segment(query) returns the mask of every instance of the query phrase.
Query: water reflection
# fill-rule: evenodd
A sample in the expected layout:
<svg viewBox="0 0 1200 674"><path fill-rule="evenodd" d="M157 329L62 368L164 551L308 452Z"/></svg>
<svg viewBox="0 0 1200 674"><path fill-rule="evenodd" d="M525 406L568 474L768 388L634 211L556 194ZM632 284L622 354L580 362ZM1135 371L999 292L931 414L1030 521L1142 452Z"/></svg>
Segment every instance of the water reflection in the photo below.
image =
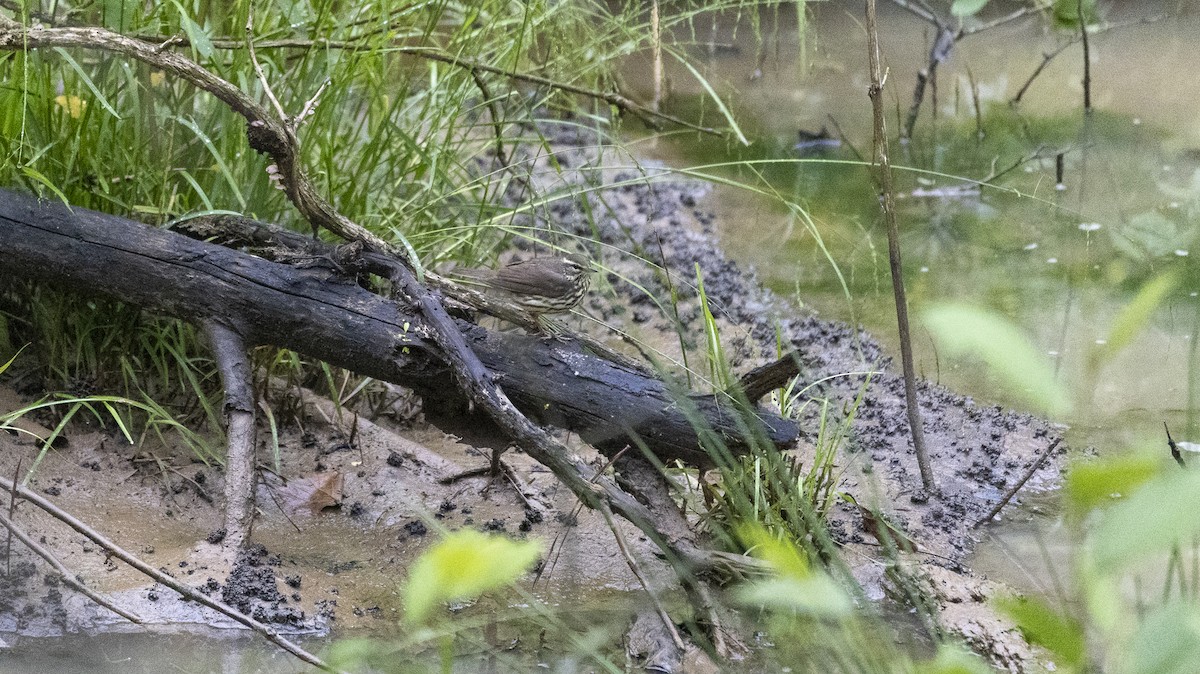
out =
<svg viewBox="0 0 1200 674"><path fill-rule="evenodd" d="M1009 317L1028 333L1082 404L1066 419L1078 428L1072 444L1116 449L1115 425L1139 409L1139 435L1150 437L1165 419L1196 435L1196 359L1191 337L1200 319L1200 272L1187 256L1200 232L1200 144L1200 92L1171 84L1188 79L1191 59L1170 60L1169 54L1200 53L1200 16L1188 15L1109 31L1092 39L1095 113L1081 114L1080 55L1070 48L1045 69L1015 108L1007 103L1048 50L1065 39L1033 20L974 35L958 44L950 60L939 67L936 119L926 105L911 143L893 146L893 162L900 167L898 200L910 301L915 309L950 300L981 305ZM735 257L754 264L767 283L832 317L863 323L886 342L895 329L883 234L873 187L855 158L870 154L870 112L866 92L865 39L858 21L859 5L811 2L812 26L803 52L793 18L783 14L779 25L734 32L731 19L718 20L720 40L741 47L710 59L704 72L719 90L737 92L733 99L757 140L748 148L732 148L709 139L683 138L657 144L664 157L680 165L746 159L764 162L733 177L753 182L760 174L806 210L811 228L792 210L725 187L708 204L720 212L725 244ZM907 13L883 2L881 23L893 106L905 108L927 53L927 27ZM1130 343L1095 372L1086 370L1122 312L1145 286L1165 271L1177 274L1177 285ZM1019 407L1021 403L970 361L939 361L928 334L918 327L917 364L924 375L979 398ZM822 129L840 142L816 155L795 150L798 129ZM1108 19L1125 22L1163 10L1152 3L1112 6ZM680 72L671 79L680 101L699 90ZM971 180L992 176L1000 189L980 189ZM977 134L972 92L978 92L982 135ZM1064 168L1062 184L1055 175L1060 155ZM839 276L826 258L826 250L841 268ZM754 81L745 76L757 67L763 75Z"/></svg>

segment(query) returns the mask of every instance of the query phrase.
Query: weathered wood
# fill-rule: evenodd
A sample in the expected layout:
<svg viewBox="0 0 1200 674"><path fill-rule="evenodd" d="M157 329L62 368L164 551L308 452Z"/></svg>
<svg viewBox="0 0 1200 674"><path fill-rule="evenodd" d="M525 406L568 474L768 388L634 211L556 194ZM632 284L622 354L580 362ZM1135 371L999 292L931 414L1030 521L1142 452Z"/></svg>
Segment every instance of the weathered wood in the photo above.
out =
<svg viewBox="0 0 1200 674"><path fill-rule="evenodd" d="M419 312L401 302L385 299L320 266L296 268L117 217L0 190L0 273L50 282L84 294L99 294L190 321L216 320L243 335L249 345L273 345L287 348L359 373L408 386L422 393L442 393L454 388L449 372ZM466 321L458 322L467 341L519 409L533 418L578 432L582 438L604 450L617 450L638 437L662 460L679 458L692 463L709 463L695 426L705 426L735 454L745 452L747 431L781 446L792 442L798 433L794 423L762 411L750 417L710 395L676 395L665 382L586 352L575 342L564 343L527 335L489 331Z"/></svg>

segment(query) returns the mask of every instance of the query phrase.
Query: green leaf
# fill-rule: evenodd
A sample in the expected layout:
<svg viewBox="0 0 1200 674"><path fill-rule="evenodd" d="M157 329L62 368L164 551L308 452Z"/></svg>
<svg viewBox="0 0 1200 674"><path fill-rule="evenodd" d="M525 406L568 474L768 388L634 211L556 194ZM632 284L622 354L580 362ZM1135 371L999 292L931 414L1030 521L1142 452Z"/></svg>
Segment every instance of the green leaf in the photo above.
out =
<svg viewBox="0 0 1200 674"><path fill-rule="evenodd" d="M1178 275L1172 270L1161 274L1145 284L1134 298L1120 313L1114 321L1105 343L1096 347L1089 356L1089 367L1094 372L1101 367L1132 342L1135 337L1147 326L1154 312L1167 296L1178 284Z"/></svg>
<svg viewBox="0 0 1200 674"><path fill-rule="evenodd" d="M1054 416L1067 413L1071 405L1067 391L1056 379L1048 361L1012 322L993 312L968 305L942 304L923 311L922 319L944 352L952 356L972 355L982 360L1003 385L1038 410Z"/></svg>
<svg viewBox="0 0 1200 674"><path fill-rule="evenodd" d="M60 47L55 47L54 50L59 57L66 61L69 66L73 69L92 94L97 102L115 118L121 119L121 117L96 85L92 79L88 74L69 53Z"/></svg>
<svg viewBox="0 0 1200 674"><path fill-rule="evenodd" d="M462 530L447 535L438 543L428 550L412 565L405 591L406 620L415 624L424 622L432 609L443 602L474 597L487 591L511 584L538 559L541 553L540 545L535 542L516 542L500 536L489 536L473 530Z"/></svg>
<svg viewBox="0 0 1200 674"><path fill-rule="evenodd" d="M1117 227L1109 230L1111 240L1116 248L1131 258L1140 261L1170 255L1178 248L1183 247L1191 236L1191 232L1182 232L1177 223L1154 210L1133 215L1128 221Z"/></svg>
<svg viewBox="0 0 1200 674"><path fill-rule="evenodd" d="M64 193L46 176L39 171L29 166L22 166L20 170L22 174L28 178L37 182L45 187L56 195L64 206L70 207L69 201Z"/></svg>
<svg viewBox="0 0 1200 674"><path fill-rule="evenodd" d="M1195 535L1200 533L1200 508L1196 508L1196 496L1200 491L1200 472L1171 471L1172 473L1143 485L1130 497L1106 510L1093 529L1089 547L1096 570L1101 573L1115 573L1148 556L1163 553L1179 543L1190 543Z"/></svg>
<svg viewBox="0 0 1200 674"><path fill-rule="evenodd" d="M914 669L916 674L990 674L994 671L976 654L955 645L943 643L939 648L934 660L924 663L918 663Z"/></svg>
<svg viewBox="0 0 1200 674"><path fill-rule="evenodd" d="M999 599L998 604L999 608L1013 619L1029 641L1045 647L1061 659L1059 664L1076 667L1084 663L1084 631L1079 621L1070 616L1058 613L1040 599L1023 597L1019 598Z"/></svg>
<svg viewBox="0 0 1200 674"><path fill-rule="evenodd" d="M0 374L3 374L13 363L28 344L21 347L8 361L0 365Z"/></svg>
<svg viewBox="0 0 1200 674"><path fill-rule="evenodd" d="M807 558L796 545L789 541L780 540L759 523L751 522L738 526L736 532L739 540L752 555L769 563L777 574L799 580L809 578L812 574Z"/></svg>
<svg viewBox="0 0 1200 674"><path fill-rule="evenodd" d="M743 133L732 114L721 97L716 93L711 84L692 64L689 60L673 53L672 54L692 75L705 91L716 106L739 141L744 146L750 146L750 142Z"/></svg>
<svg viewBox="0 0 1200 674"><path fill-rule="evenodd" d="M744 584L737 587L734 592L734 599L743 606L762 608L777 611L824 617L838 617L847 615L853 610L853 604L839 586L829 577L819 573L814 573L804 580L784 576Z"/></svg>
<svg viewBox="0 0 1200 674"><path fill-rule="evenodd" d="M187 36L190 46L205 60L211 58L214 50L211 40L200 25L195 22L181 4L176 0L175 5L179 13L180 24Z"/></svg>
<svg viewBox="0 0 1200 674"><path fill-rule="evenodd" d="M1097 23L1099 18L1096 8L1096 0L1070 0L1055 0L1053 7L1053 16L1056 27L1063 29L1078 29L1080 25L1080 4L1082 4L1082 13L1085 25L1091 25Z"/></svg>
<svg viewBox="0 0 1200 674"><path fill-rule="evenodd" d="M1068 512L1081 518L1098 505L1111 501L1115 495L1130 496L1140 486L1159 472L1162 461L1149 454L1131 454L1098 461L1074 463L1068 471L1065 489Z"/></svg>
<svg viewBox="0 0 1200 674"><path fill-rule="evenodd" d="M737 527L737 536L752 555L767 562L778 575L774 578L742 584L734 592L735 599L744 606L762 608L783 612L830 617L845 616L854 607L843 590L827 575L813 570L802 550L790 540L778 538L758 523L747 523Z"/></svg>
<svg viewBox="0 0 1200 674"><path fill-rule="evenodd" d="M1197 664L1200 660L1200 610L1193 603L1176 602L1155 607L1144 618L1125 652L1126 664L1120 671L1136 674L1189 674L1196 671Z"/></svg>
<svg viewBox="0 0 1200 674"><path fill-rule="evenodd" d="M955 0L951 6L950 11L953 16L968 16L976 14L987 4L988 0Z"/></svg>

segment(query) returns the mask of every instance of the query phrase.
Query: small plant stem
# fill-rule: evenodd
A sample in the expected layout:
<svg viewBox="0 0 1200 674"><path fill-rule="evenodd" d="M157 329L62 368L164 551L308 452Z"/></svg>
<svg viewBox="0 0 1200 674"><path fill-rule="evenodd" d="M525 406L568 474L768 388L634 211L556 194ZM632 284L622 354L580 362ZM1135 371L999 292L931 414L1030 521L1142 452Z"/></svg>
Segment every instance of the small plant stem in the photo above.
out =
<svg viewBox="0 0 1200 674"><path fill-rule="evenodd" d="M937 492L924 440L922 422L918 404L905 290L902 274L901 256L886 131L882 94L884 82L880 53L875 0L867 0L866 21L868 40L868 55L871 74L871 82L868 93L872 103L874 119L874 152L879 184L882 194L883 212L887 227L890 268L896 308L906 400L907 413L913 444L924 489L932 494Z"/></svg>
<svg viewBox="0 0 1200 674"><path fill-rule="evenodd" d="M653 0L651 7L651 19L653 64L652 69L653 89L653 97L650 109L656 114L660 111L662 99L663 69L661 36L660 13L658 0Z"/></svg>
<svg viewBox="0 0 1200 674"><path fill-rule="evenodd" d="M1083 53L1083 75L1084 109L1085 113L1090 114L1092 110L1091 93L1090 56L1090 49L1087 28L1087 21L1084 13L1083 0L1077 0L1077 7Z"/></svg>

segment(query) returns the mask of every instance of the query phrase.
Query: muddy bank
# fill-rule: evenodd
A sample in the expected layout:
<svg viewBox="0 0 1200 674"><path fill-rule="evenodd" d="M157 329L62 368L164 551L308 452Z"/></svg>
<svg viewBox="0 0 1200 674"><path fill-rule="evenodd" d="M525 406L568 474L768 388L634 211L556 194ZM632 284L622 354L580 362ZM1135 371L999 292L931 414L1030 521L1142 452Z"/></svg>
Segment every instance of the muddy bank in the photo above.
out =
<svg viewBox="0 0 1200 674"><path fill-rule="evenodd" d="M218 547L222 475L219 467L200 463L183 448L148 443L131 448L110 431L77 426L65 447L48 454L30 484L159 567L289 633L323 633L331 629L386 628L399 617L398 590L408 563L443 528L473 527L541 540L555 551L530 591L551 606L582 606L601 598L628 606L638 604L639 589L602 521L591 512L574 515L575 500L548 473L516 450L505 454L525 484L522 491L492 487L483 478L442 485L441 478L484 463L490 450L506 445L475 417L441 409L431 425L415 400L400 392L381 416L370 417L374 407L356 399L339 408L306 390L280 390L276 402L303 406L302 424L287 424L281 436L278 468L265 444L259 459L270 468L259 486L255 546L235 560L224 559ZM868 334L794 310L720 252L706 204L707 184L675 178L660 168L623 169L627 156L597 147L597 138L575 127L544 127L553 161L543 147L524 147L513 163L527 174L507 187L511 203L540 203L514 222L561 246L583 241L590 254L610 269L584 306L599 322L570 317L567 324L632 354L647 354L677 375L686 349L691 363L703 362L704 320L696 293L697 265L728 356L740 373L775 357L779 340L801 352L808 397L840 414L862 393L850 443L839 457L840 490L886 513L922 550L907 556L914 572L943 604L942 620L1004 665L1020 671L1031 657L1008 627L980 607L997 588L963 566L977 535L970 529L1055 435L1055 429L1031 417L982 406L929 383L920 387L927 439L943 496L933 500L922 495L903 408L903 385L880 346ZM221 619L150 585L24 504L17 517L89 583L154 624L227 626ZM34 635L132 627L61 586L27 552L14 545L11 572L0 595L0 633ZM884 600L890 590L878 545L863 530L861 512L844 504L835 508L830 526L871 598ZM10 474L36 457L38 444L21 437L0 439L0 471ZM639 533L624 527L637 559L655 581L669 588L672 576ZM1024 488L1032 493L1056 486L1059 471L1052 460ZM817 404L805 407L806 435L794 452L805 457L816 437ZM595 187L581 196L541 200L565 187ZM311 483L329 484L330 500L311 499ZM576 450L599 463L603 459L576 442ZM530 244L517 241L515 255L529 255ZM675 292L677 306L662 300Z"/></svg>

